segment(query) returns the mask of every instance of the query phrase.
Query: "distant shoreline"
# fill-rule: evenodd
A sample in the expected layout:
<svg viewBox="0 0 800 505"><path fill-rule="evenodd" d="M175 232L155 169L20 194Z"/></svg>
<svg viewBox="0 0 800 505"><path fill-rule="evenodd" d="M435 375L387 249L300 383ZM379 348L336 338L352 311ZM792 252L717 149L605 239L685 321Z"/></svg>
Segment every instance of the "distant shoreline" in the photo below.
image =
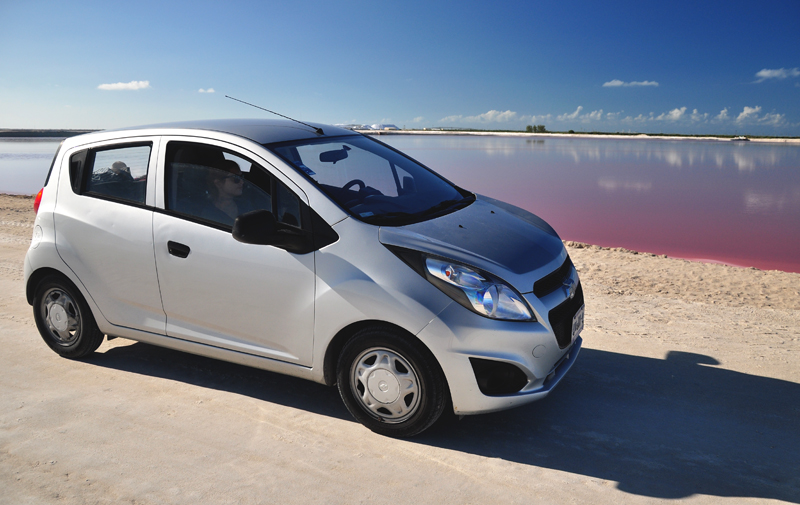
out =
<svg viewBox="0 0 800 505"><path fill-rule="evenodd" d="M98 131L97 129L0 129L0 138L66 138L87 133Z"/></svg>
<svg viewBox="0 0 800 505"><path fill-rule="evenodd" d="M599 139L623 139L646 140L694 140L728 142L763 142L796 144L800 145L800 138L758 137L741 136L747 140L740 140L738 136L720 136L710 135L704 136L657 134L627 134L605 133L563 133L559 132L545 133L534 133L514 131L481 131L459 130L353 130L366 135L439 135L462 136L501 136L535 138L576 138Z"/></svg>
<svg viewBox="0 0 800 505"><path fill-rule="evenodd" d="M760 142L800 144L800 137L783 138L779 137L762 137L719 135L689 135L630 133L632 134L617 133L587 132L573 133L560 132L534 133L514 131L469 130L353 130L360 133L370 135L439 135L462 136L499 136L537 138L588 138L592 139L605 138L609 139L694 140L730 142ZM101 131L101 129L0 129L0 138L66 138L92 132Z"/></svg>

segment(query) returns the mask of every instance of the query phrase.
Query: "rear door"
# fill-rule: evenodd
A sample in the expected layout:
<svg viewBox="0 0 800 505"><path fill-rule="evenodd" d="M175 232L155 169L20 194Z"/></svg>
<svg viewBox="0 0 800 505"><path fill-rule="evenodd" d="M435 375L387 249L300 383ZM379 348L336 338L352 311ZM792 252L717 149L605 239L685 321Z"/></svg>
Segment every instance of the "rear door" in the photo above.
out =
<svg viewBox="0 0 800 505"><path fill-rule="evenodd" d="M57 252L83 284L105 318L113 325L156 333L164 335L166 318L161 303L153 248L152 227L156 163L159 141L158 137L140 137L135 139L100 143L71 151L64 159L68 166L60 171L59 188L54 218Z"/></svg>
<svg viewBox="0 0 800 505"><path fill-rule="evenodd" d="M293 183L251 153L226 143L203 139L173 137L164 139L159 165L164 176L157 191L161 199L158 206L164 208L154 216L154 232L155 253L169 336L302 365L310 366L313 346L313 319L315 278L313 253L293 254L277 247L239 243L233 239L231 232L234 216L250 210L265 209L271 211L279 223L300 228L305 227L300 201L307 203L307 197Z"/></svg>

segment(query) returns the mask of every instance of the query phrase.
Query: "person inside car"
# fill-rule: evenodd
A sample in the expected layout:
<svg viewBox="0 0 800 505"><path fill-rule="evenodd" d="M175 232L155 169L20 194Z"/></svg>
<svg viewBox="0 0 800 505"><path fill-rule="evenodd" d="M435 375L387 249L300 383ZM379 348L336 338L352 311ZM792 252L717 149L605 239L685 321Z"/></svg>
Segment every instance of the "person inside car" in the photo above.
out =
<svg viewBox="0 0 800 505"><path fill-rule="evenodd" d="M124 162L120 161L115 161L112 165L110 169L110 173L113 174L114 179L118 181L132 181L133 179L131 174L130 169Z"/></svg>
<svg viewBox="0 0 800 505"><path fill-rule="evenodd" d="M241 197L243 191L244 183L239 165L234 160L226 160L223 164L223 170L209 169L209 187L210 205L203 210L202 217L220 223L231 225L240 214L252 210Z"/></svg>

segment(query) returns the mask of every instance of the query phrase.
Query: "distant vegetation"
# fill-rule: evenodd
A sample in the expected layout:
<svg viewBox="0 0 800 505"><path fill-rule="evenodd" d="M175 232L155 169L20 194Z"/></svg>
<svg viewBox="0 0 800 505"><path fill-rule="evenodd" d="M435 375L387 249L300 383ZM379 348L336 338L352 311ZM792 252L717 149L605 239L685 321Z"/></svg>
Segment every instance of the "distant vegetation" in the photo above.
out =
<svg viewBox="0 0 800 505"><path fill-rule="evenodd" d="M800 136L795 136L783 135L779 136L738 134L691 134L669 133L622 132L590 131L577 131L572 130L564 131L552 131L546 130L545 125L528 125L523 131L527 133L573 134L590 135L603 135L636 136L645 135L651 137L685 137L690 138L699 137L732 138L743 136L750 138L779 139L800 139ZM416 129L410 128L404 131L446 131L454 133L463 132L482 132L505 133L519 133L521 130L499 129L484 129L449 127L429 127Z"/></svg>

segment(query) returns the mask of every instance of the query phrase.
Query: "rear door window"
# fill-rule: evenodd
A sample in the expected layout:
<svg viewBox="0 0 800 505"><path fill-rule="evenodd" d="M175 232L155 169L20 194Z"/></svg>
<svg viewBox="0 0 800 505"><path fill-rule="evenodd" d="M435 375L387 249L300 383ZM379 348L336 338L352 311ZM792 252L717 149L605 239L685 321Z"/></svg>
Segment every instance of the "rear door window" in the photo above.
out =
<svg viewBox="0 0 800 505"><path fill-rule="evenodd" d="M97 149L89 151L86 161L88 165L82 175L84 182L83 194L105 197L144 205L146 196L147 174L152 145L148 143L144 145L129 145L118 147Z"/></svg>

